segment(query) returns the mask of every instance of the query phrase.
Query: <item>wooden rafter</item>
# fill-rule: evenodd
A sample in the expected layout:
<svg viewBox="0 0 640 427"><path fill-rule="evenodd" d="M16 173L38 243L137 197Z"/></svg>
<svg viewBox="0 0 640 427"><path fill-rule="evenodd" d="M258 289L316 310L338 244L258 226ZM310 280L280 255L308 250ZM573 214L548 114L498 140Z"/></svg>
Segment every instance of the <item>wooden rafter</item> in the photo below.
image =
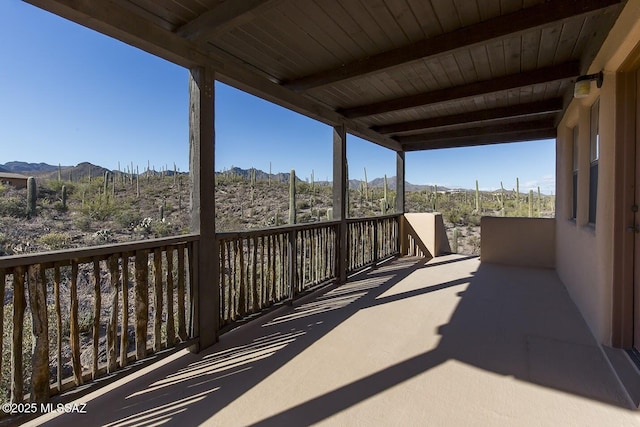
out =
<svg viewBox="0 0 640 427"><path fill-rule="evenodd" d="M383 134L393 134L454 125L462 123L471 123L475 122L496 120L510 118L533 116L561 111L563 107L563 100L559 98L530 103L475 111L452 115L391 124L382 126L372 127L373 130Z"/></svg>
<svg viewBox="0 0 640 427"><path fill-rule="evenodd" d="M348 118L356 118L380 114L400 110L433 104L476 96L544 83L574 78L579 75L579 63L575 61L565 63L544 68L473 83L394 99L338 110L343 115Z"/></svg>
<svg viewBox="0 0 640 427"><path fill-rule="evenodd" d="M622 0L560 0L543 3L509 14L497 17L428 39L336 67L283 83L287 87L293 90L302 91L373 73L409 62L431 57L473 45L482 43L511 34L522 32L529 29L542 26L574 16L590 13L622 2Z"/></svg>
<svg viewBox="0 0 640 427"><path fill-rule="evenodd" d="M189 40L205 40L228 31L243 23L250 21L262 9L268 6L274 0L234 0L223 2L199 16L195 19L183 25L176 30L176 34Z"/></svg>
<svg viewBox="0 0 640 427"><path fill-rule="evenodd" d="M495 125L428 133L418 135L400 136L396 138L400 143L404 151L410 151L439 148L447 148L476 145L483 145L506 142L524 141L534 139L554 138L556 132L553 118L533 121Z"/></svg>

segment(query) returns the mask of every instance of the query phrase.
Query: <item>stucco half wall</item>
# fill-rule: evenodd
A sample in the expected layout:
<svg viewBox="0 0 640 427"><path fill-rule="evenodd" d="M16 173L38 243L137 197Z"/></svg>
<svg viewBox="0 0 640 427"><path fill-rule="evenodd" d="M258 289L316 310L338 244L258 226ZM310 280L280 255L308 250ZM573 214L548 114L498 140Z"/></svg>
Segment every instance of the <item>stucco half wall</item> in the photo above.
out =
<svg viewBox="0 0 640 427"><path fill-rule="evenodd" d="M413 243L418 248L412 248L411 251L416 251L424 256L435 257L452 252L447 236L442 216L440 213L404 213L402 221L402 236L401 251L404 255L410 252L409 246Z"/></svg>
<svg viewBox="0 0 640 427"><path fill-rule="evenodd" d="M481 261L486 262L520 266L548 268L555 268L555 219L541 218L517 218L495 217L481 217Z"/></svg>

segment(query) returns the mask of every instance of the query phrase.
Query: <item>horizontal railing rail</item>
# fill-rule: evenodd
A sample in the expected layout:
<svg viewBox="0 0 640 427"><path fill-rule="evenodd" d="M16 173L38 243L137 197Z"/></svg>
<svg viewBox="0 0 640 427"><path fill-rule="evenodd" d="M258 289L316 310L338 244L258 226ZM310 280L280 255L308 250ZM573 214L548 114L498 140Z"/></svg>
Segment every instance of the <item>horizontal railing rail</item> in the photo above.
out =
<svg viewBox="0 0 640 427"><path fill-rule="evenodd" d="M4 257L0 259L0 331L5 333L0 335L0 401L22 402L29 394L30 401L45 402L49 396L97 377L104 372L113 372L125 366L133 359L143 359L149 354L191 339L192 275L192 257L200 236L190 235L92 247ZM10 346L4 346L3 335L10 337Z"/></svg>

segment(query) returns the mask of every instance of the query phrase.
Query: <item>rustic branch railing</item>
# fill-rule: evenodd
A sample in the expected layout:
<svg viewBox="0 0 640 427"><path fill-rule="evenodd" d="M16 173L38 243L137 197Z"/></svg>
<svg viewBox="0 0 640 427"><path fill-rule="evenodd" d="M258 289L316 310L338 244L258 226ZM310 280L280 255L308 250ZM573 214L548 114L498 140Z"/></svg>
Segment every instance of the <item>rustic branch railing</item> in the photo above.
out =
<svg viewBox="0 0 640 427"><path fill-rule="evenodd" d="M130 360L146 358L148 354L191 340L192 322L188 317L194 308L192 281L193 262L199 243L198 234L145 241L0 258L0 331L9 330L11 352L4 351L0 360L0 401L22 402L28 396L32 402L44 402L52 395L127 365ZM217 234L220 257L220 326L228 325L283 301L289 300L321 284L330 282L338 277L341 221L319 223L231 233ZM352 272L398 253L399 215L347 220L348 270ZM0 350L6 348L0 333Z"/></svg>
<svg viewBox="0 0 640 427"><path fill-rule="evenodd" d="M218 234L220 261L220 325L224 326L261 311L277 303L294 298L299 294L315 286L336 278L337 270L337 255L339 222L323 222L325 223L279 227L277 228Z"/></svg>
<svg viewBox="0 0 640 427"><path fill-rule="evenodd" d="M0 299L4 303L0 309L0 332L11 328L11 353L3 351L0 360L0 401L22 402L28 393L31 402L45 402L50 395L126 365L131 358L141 359L154 352L189 340L187 314L191 314L191 282L188 267L199 236L190 235L161 239L0 258ZM11 370L8 375L3 368L10 359ZM0 350L4 350L3 333L0 334ZM152 290L153 302L149 302L149 286Z"/></svg>
<svg viewBox="0 0 640 427"><path fill-rule="evenodd" d="M317 285L333 280L338 277L339 237L340 221L280 227L276 228L217 234L220 257L220 325L225 326L257 313L280 302L292 299ZM380 260L398 254L399 215L390 215L382 217L348 220L347 228L349 249L349 273L370 265Z"/></svg>
<svg viewBox="0 0 640 427"><path fill-rule="evenodd" d="M386 216L361 219L351 219L347 220L348 235L347 239L348 243L349 256L348 261L348 271L352 272L371 265L380 260L399 254L399 214Z"/></svg>

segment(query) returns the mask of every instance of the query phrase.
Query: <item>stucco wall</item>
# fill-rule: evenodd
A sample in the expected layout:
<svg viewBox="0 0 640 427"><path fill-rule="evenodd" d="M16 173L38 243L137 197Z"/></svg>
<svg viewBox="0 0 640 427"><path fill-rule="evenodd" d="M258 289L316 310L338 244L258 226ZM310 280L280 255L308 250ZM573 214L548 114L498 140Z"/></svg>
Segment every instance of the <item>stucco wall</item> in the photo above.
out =
<svg viewBox="0 0 640 427"><path fill-rule="evenodd" d="M481 262L487 262L521 266L551 268L555 267L555 220L542 218L518 218L496 217L482 217L481 222Z"/></svg>
<svg viewBox="0 0 640 427"><path fill-rule="evenodd" d="M615 102L616 72L640 40L640 0L630 0L589 69L589 73L604 70L604 84L599 90L593 83L591 96L572 100L558 127L556 183L557 198L556 213L556 267L558 274L598 340L603 344L610 345L612 332L613 222L614 156L616 107ZM590 108L599 97L600 103L599 113L600 145L598 172L597 218L595 225L588 224L589 172ZM579 127L578 213L575 220L571 220L572 168L572 130L575 125Z"/></svg>
<svg viewBox="0 0 640 427"><path fill-rule="evenodd" d="M424 256L429 256L434 257L442 255L451 251L444 224L441 213L405 213L403 219L403 240L402 247L406 248L408 244L406 240L408 236L412 237L418 247L422 252Z"/></svg>

